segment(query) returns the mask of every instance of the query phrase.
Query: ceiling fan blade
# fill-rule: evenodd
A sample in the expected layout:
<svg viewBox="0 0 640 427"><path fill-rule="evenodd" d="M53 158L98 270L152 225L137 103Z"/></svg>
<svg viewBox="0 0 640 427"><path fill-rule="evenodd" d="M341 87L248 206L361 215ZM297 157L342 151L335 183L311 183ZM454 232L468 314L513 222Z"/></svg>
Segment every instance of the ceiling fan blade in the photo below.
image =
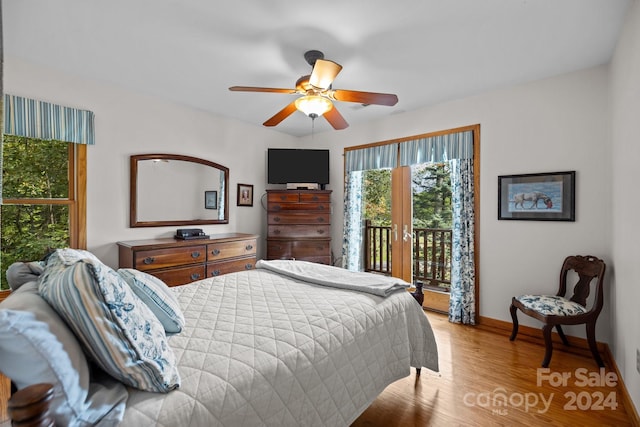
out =
<svg viewBox="0 0 640 427"><path fill-rule="evenodd" d="M257 92L280 93L291 94L296 94L296 89L272 88L261 87L241 86L233 86L228 88L230 91L234 91Z"/></svg>
<svg viewBox="0 0 640 427"><path fill-rule="evenodd" d="M319 89L325 90L329 88L338 74L343 69L341 65L329 60L317 59L313 68L309 81L311 85Z"/></svg>
<svg viewBox="0 0 640 427"><path fill-rule="evenodd" d="M295 105L295 101L289 104L276 114L272 117L263 123L264 126L269 126L269 127L278 125L282 121L296 111L297 109Z"/></svg>
<svg viewBox="0 0 640 427"><path fill-rule="evenodd" d="M340 114L335 106L331 106L333 107L323 115L325 118L331 125L334 129L339 130L345 129L349 126L344 117Z"/></svg>
<svg viewBox="0 0 640 427"><path fill-rule="evenodd" d="M332 90L327 94L330 98L338 101L355 102L365 104L371 104L391 106L395 105L398 101L397 95L393 94L366 92L347 90Z"/></svg>

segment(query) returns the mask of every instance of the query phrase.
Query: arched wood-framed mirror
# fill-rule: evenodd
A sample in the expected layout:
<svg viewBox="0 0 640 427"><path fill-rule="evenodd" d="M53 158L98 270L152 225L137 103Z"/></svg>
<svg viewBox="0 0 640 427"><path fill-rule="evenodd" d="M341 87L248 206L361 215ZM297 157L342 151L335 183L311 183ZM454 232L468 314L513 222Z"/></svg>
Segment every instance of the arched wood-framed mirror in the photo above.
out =
<svg viewBox="0 0 640 427"><path fill-rule="evenodd" d="M229 168L204 159L184 155L166 154L143 154L130 156L130 227L148 227L180 225L225 224L229 221L228 187Z"/></svg>

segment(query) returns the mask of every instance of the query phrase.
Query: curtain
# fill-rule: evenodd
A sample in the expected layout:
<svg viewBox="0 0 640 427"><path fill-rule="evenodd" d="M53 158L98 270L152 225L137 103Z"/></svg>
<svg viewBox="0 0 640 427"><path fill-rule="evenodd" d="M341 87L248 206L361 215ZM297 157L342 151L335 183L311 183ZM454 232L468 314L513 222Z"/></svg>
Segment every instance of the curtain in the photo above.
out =
<svg viewBox="0 0 640 427"><path fill-rule="evenodd" d="M346 174L345 179L344 202L344 225L342 257L342 267L354 271L362 271L363 267L362 263L363 231L362 215L363 207L363 177L364 175L362 171L353 171Z"/></svg>
<svg viewBox="0 0 640 427"><path fill-rule="evenodd" d="M94 132L94 114L90 111L71 108L32 99L6 94L4 98L4 133L45 140L56 140L81 144L93 145L95 141Z"/></svg>
<svg viewBox="0 0 640 427"><path fill-rule="evenodd" d="M452 234L452 260L451 283L449 313L449 321L464 324L475 324L475 274L474 251L474 194L473 159L456 160L450 160L452 195L453 219Z"/></svg>
<svg viewBox="0 0 640 427"><path fill-rule="evenodd" d="M397 167L398 149L398 143L382 145L355 150L347 151L345 155L345 172L368 170L376 169L393 168Z"/></svg>
<svg viewBox="0 0 640 427"><path fill-rule="evenodd" d="M342 260L342 266L348 270L357 271L362 271L363 267L362 259L363 237L363 223L362 219L363 203L363 170L390 168L397 167L398 143L346 151L345 156L345 173L343 237Z"/></svg>
<svg viewBox="0 0 640 427"><path fill-rule="evenodd" d="M225 215L225 204L226 196L225 191L226 185L225 178L226 174L222 171L220 171L219 186L220 191L218 193L218 220L224 220L225 218L224 213Z"/></svg>
<svg viewBox="0 0 640 427"><path fill-rule="evenodd" d="M414 164L433 163L440 163L455 159L473 159L473 131L466 131L447 134L407 141L400 144L400 166L409 166Z"/></svg>

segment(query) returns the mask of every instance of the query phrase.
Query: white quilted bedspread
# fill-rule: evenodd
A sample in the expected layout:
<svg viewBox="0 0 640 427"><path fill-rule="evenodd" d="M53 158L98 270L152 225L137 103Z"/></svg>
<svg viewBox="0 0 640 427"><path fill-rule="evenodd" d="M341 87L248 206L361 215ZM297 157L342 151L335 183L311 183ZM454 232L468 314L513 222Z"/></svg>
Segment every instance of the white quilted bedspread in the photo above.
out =
<svg viewBox="0 0 640 427"><path fill-rule="evenodd" d="M216 277L174 288L186 318L186 325L183 332L170 338L169 343L175 352L182 381L181 387L165 395L130 390L123 426L299 426L346 426L353 422L390 383L408 375L410 365L438 370L437 350L432 330L424 313L408 292L401 291L384 298L373 295L309 284L264 270L253 270Z"/></svg>

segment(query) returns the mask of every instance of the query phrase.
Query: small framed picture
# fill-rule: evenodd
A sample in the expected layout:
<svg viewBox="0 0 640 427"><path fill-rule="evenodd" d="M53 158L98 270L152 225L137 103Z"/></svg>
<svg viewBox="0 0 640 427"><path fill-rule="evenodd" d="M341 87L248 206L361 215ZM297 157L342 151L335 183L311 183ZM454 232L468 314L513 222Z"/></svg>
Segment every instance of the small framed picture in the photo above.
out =
<svg viewBox="0 0 640 427"><path fill-rule="evenodd" d="M205 209L218 209L217 195L217 191L205 191Z"/></svg>
<svg viewBox="0 0 640 427"><path fill-rule="evenodd" d="M253 206L253 185L243 184L237 184L237 206Z"/></svg>
<svg viewBox="0 0 640 427"><path fill-rule="evenodd" d="M498 220L520 220L575 221L575 171L529 174L517 175L498 176Z"/></svg>

